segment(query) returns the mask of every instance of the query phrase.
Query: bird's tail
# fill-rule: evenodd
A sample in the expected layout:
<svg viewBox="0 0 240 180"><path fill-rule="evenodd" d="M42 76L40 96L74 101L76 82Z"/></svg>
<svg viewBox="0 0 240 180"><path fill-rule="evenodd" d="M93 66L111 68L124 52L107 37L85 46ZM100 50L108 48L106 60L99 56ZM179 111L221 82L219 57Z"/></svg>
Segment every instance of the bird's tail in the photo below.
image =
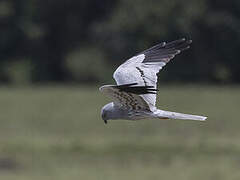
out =
<svg viewBox="0 0 240 180"><path fill-rule="evenodd" d="M208 117L196 115L186 114L174 112L167 111L161 110L157 110L153 113L155 114L157 118L164 119L175 119L190 120L205 121L207 118Z"/></svg>

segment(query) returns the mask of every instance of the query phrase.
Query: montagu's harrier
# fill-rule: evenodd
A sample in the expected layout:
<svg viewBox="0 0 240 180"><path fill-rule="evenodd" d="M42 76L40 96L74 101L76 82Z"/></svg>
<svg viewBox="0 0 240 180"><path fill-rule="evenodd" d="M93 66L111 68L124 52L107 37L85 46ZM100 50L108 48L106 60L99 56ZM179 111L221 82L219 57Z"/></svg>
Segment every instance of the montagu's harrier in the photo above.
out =
<svg viewBox="0 0 240 180"><path fill-rule="evenodd" d="M102 108L101 113L102 118L106 124L108 120L122 119L131 120L136 120L149 118L168 119L177 119L196 120L203 121L208 117L180 113L167 111L158 109L156 107L157 81L157 74L162 68L164 66L179 53L189 48L192 41L184 38L178 40L166 43L166 42L161 43L136 55L128 60L117 68L113 75L117 85L106 85L99 88L100 91L113 99L113 102L107 104Z"/></svg>

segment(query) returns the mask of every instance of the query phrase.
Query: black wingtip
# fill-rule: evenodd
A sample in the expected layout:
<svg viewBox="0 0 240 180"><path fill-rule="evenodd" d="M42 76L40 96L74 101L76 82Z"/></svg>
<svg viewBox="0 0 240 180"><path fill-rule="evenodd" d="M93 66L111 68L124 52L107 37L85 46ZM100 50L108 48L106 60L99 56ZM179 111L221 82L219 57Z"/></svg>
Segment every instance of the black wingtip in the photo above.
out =
<svg viewBox="0 0 240 180"><path fill-rule="evenodd" d="M186 38L182 38L176 41L182 42L186 41Z"/></svg>
<svg viewBox="0 0 240 180"><path fill-rule="evenodd" d="M182 38L180 39L172 42L179 42L177 43L185 42L189 44L193 43L192 42L192 40L190 39L184 38Z"/></svg>
<svg viewBox="0 0 240 180"><path fill-rule="evenodd" d="M188 42L186 43L191 44L193 41L191 39L186 41Z"/></svg>

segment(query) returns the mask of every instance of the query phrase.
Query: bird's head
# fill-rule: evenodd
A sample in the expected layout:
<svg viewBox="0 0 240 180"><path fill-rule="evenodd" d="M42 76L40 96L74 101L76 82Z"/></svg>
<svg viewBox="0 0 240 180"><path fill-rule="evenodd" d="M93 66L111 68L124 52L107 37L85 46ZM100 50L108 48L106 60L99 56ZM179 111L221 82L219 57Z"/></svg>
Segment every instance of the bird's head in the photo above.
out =
<svg viewBox="0 0 240 180"><path fill-rule="evenodd" d="M111 115L113 110L113 103L109 103L107 104L102 108L101 112L101 116L105 124L107 124L107 120L111 119Z"/></svg>

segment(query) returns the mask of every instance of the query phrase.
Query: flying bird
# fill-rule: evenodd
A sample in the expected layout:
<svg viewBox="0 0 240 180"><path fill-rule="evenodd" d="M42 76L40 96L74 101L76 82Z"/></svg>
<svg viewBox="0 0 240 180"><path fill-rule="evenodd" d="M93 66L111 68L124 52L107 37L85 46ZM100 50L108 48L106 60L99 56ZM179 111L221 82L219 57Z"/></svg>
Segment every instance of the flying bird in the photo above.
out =
<svg viewBox="0 0 240 180"><path fill-rule="evenodd" d="M117 68L113 75L117 85L105 85L99 88L100 91L106 95L112 98L113 102L107 104L102 108L101 113L102 118L106 124L108 120L122 119L129 120L136 120L149 118L168 119L176 119L195 120L204 121L208 117L180 113L167 111L156 108L157 82L157 75L160 70L172 59L178 54L183 51L189 48L193 40L187 40L184 38L178 40L166 43L167 42L163 42L158 44L136 55L125 62Z"/></svg>

